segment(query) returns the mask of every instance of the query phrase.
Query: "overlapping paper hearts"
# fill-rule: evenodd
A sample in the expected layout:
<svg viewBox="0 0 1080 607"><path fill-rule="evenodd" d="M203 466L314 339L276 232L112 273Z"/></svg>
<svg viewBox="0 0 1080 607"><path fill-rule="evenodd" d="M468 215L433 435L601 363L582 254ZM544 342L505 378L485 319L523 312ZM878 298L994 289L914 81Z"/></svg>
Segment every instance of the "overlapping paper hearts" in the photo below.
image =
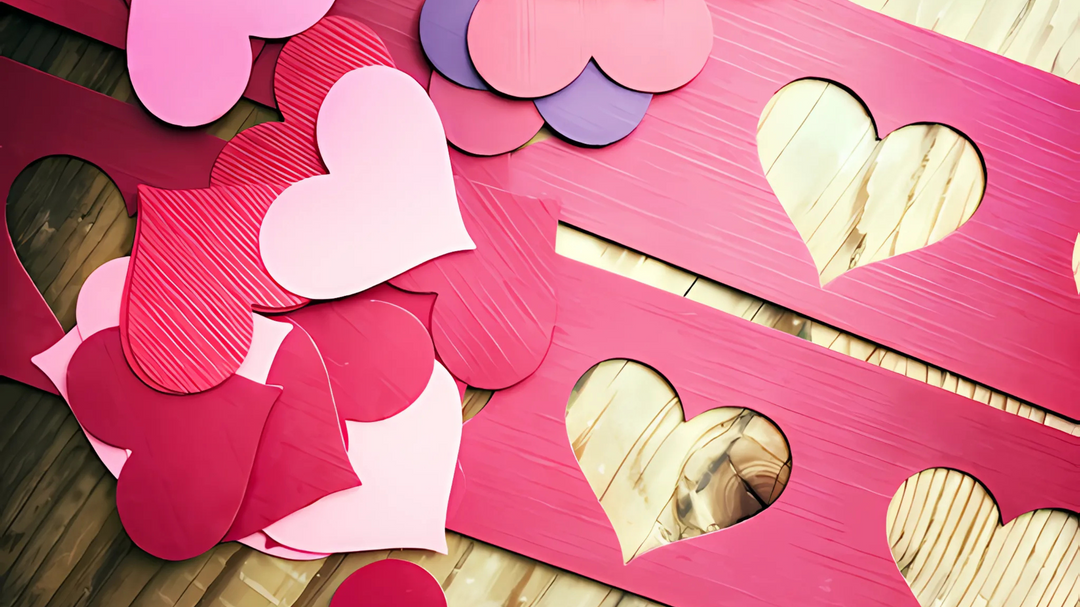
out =
<svg viewBox="0 0 1080 607"><path fill-rule="evenodd" d="M427 0L420 15L420 38L426 54L439 73L433 75L428 91L442 116L450 142L473 154L492 155L510 151L528 142L545 122L561 136L583 145L605 146L626 137L643 119L653 94L684 86L702 69L712 46L712 19L703 0L668 0L625 4L606 0L571 3L487 2L480 0Z"/></svg>
<svg viewBox="0 0 1080 607"><path fill-rule="evenodd" d="M248 84L252 64L249 37L283 38L303 31L323 17L333 4L331 0L132 0L129 14L126 50L132 84L140 100L156 116L169 123L184 126L195 126L211 122L222 116L239 100Z"/></svg>

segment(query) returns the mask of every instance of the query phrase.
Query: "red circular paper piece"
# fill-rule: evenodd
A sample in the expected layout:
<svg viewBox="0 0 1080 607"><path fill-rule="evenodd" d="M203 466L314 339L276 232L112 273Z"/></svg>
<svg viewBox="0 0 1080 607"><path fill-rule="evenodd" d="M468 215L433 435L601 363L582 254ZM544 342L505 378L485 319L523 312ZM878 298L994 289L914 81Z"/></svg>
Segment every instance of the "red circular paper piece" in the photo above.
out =
<svg viewBox="0 0 1080 607"><path fill-rule="evenodd" d="M441 586L429 572L417 565L407 561L388 559L370 564L356 571L345 580L336 591L330 603L330 607L447 607L447 602Z"/></svg>

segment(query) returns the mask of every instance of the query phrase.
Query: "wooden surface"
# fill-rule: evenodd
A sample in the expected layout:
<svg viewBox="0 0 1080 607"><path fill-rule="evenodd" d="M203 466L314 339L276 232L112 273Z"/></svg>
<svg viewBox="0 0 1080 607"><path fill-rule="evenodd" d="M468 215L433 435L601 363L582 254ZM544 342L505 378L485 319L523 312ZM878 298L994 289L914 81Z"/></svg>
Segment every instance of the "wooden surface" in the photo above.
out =
<svg viewBox="0 0 1080 607"><path fill-rule="evenodd" d="M450 555L403 551L338 555L303 564L272 558L236 544L225 544L196 559L175 563L159 561L133 546L120 525L115 508L115 484L91 450L61 399L0 379L0 606L136 605L325 606L339 582L360 566L391 555L423 564L444 585L451 606L624 607L654 603L449 532ZM717 529L759 511L779 496L791 462L782 436L768 420L742 410L718 409L682 425L681 407L668 386L649 368L631 361L609 361L594 368L577 386L567 405L568 437L594 490L613 516L626 558L667 542ZM922 605L1080 605L1080 539L1076 515L1062 512L1033 512L1002 528L992 500L978 484L956 471L925 471L898 488L882 531ZM8 199L8 221L19 255L66 330L74 325L74 302L83 281L99 264L130 251L134 227L114 186L93 167L74 159L55 158L36 163L19 178ZM561 253L693 300L1078 436L1079 426L1004 395L639 253L561 225L556 249ZM1080 37L1076 32L1080 3L1049 0L859 0L864 4L1076 80ZM0 8L0 53L125 101L134 101L121 52L5 8ZM778 159L807 122L835 129L846 123L863 149L882 147L867 137L863 108L837 97L837 105L772 104L758 138L763 150ZM274 111L243 101L208 130L225 139L250 125L279 118ZM660 485L633 464L643 454L663 452L665 465L680 469L676 486ZM915 146L900 155L894 175L878 176L885 183L909 182L923 148ZM462 407L465 420L482 413L490 393L470 390ZM834 179L861 180L867 173L835 164L817 168ZM827 206L850 220L850 197L836 195ZM918 226L932 226L929 205L909 210ZM832 86L806 81L802 93L824 96ZM689 437L690 450L664 450L671 437ZM959 217L978 203L966 196ZM796 183L790 191L805 194L811 186ZM949 149L963 149L963 140L954 137Z"/></svg>

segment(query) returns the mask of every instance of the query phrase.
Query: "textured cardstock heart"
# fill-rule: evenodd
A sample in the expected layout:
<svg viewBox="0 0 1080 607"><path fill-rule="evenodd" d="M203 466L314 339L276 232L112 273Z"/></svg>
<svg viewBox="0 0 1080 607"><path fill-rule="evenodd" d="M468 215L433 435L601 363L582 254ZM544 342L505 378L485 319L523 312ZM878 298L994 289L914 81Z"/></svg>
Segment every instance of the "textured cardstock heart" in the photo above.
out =
<svg viewBox="0 0 1080 607"><path fill-rule="evenodd" d="M259 242L262 259L269 274L288 291L314 299L332 299L361 292L440 255L475 248L461 220L443 128L437 112L423 88L407 74L385 66L369 66L347 73L332 87L320 109L316 129L319 151L330 174L308 178L291 186L278 196L263 219Z"/></svg>
<svg viewBox="0 0 1080 607"><path fill-rule="evenodd" d="M886 529L892 556L920 605L947 605L961 607L1005 605L1073 606L1080 600L1080 569L1075 560L1080 544L1077 513L1061 510L1042 509L1023 514L1003 525L995 498L974 477L955 470L939 468L923 471L911 477L898 489L889 505Z"/></svg>
<svg viewBox="0 0 1080 607"><path fill-rule="evenodd" d="M313 552L347 552L382 549L412 548L446 552L445 527L449 498L456 469L461 433L461 401L453 378L442 365L436 364L427 388L415 403L394 417L373 423L348 422L349 440L349 459L363 482L362 486L332 494L266 528L265 532L273 539L293 548Z"/></svg>
<svg viewBox="0 0 1080 607"><path fill-rule="evenodd" d="M974 144L955 130L940 124L909 124L878 140L873 120L859 100L841 86L821 80L799 80L781 89L769 102L762 115L758 136L758 153L770 185L807 246L824 285L849 270L923 248L938 241L960 228L973 214L983 198L986 180L981 157ZM766 120L772 112L791 118L780 121Z"/></svg>
<svg viewBox="0 0 1080 607"><path fill-rule="evenodd" d="M215 187L197 190L164 190L142 186L140 190L140 216L120 321L127 359L138 376L155 389L172 393L194 393L214 388L237 371L249 351L253 332L252 311L291 311L308 301L282 289L265 271L258 256L258 231L264 215L282 186Z"/></svg>
<svg viewBox="0 0 1080 607"><path fill-rule="evenodd" d="M476 250L451 253L430 261L391 280L393 286L413 292L437 294L431 318L431 334L440 359L455 377L471 386L493 390L506 388L528 377L540 364L550 345L557 314L553 269L559 208L555 200L517 196L509 192L455 177L464 223L476 242Z"/></svg>
<svg viewBox="0 0 1080 607"><path fill-rule="evenodd" d="M216 389L198 395L170 396L150 389L135 376L125 360L118 328L98 332L80 345L71 360L68 371L69 405L89 432L109 444L132 450L132 454L123 467L117 484L117 506L122 524L137 545L156 557L180 561L201 554L223 539L240 508L266 419L282 389L255 383L243 377L232 377Z"/></svg>
<svg viewBox="0 0 1080 607"><path fill-rule="evenodd" d="M136 94L149 111L166 122L182 126L196 126L212 122L226 113L240 98L247 87L252 67L252 48L249 37L284 38L305 30L322 18L333 4L333 0L237 0L226 2L215 0L133 0L129 15L126 46L129 72Z"/></svg>
<svg viewBox="0 0 1080 607"><path fill-rule="evenodd" d="M566 408L566 426L575 457L616 532L626 563L649 550L728 527L762 512L779 497L791 471L791 457L785 437L770 420L748 409L736 408L711 409L686 422L678 395L661 375L642 364L624 360L610 360L591 368L575 386ZM655 499L658 495L671 495L667 500Z"/></svg>
<svg viewBox="0 0 1080 607"><path fill-rule="evenodd" d="M285 122L268 122L244 130L226 144L215 162L211 176L212 185L271 184L291 184L306 178L327 173L316 146L315 131L319 108L334 83L343 75L355 69L371 65L395 66L383 41L365 24L340 16L328 16L306 31L290 39L282 50L274 71L274 94Z"/></svg>

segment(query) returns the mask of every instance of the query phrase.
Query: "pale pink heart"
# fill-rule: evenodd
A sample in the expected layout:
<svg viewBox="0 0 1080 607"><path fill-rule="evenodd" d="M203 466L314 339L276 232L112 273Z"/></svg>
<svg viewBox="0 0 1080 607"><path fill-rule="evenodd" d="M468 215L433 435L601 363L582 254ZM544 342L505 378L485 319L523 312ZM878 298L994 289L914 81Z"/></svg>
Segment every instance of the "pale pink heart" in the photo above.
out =
<svg viewBox="0 0 1080 607"><path fill-rule="evenodd" d="M712 49L713 37L712 16L704 0L480 0L472 14L467 35L469 54L477 70L487 83L500 92L516 97L533 98L553 94L573 82L584 70L590 59L594 59L607 76L624 87L648 93L661 93L683 86L701 71Z"/></svg>
<svg viewBox="0 0 1080 607"><path fill-rule="evenodd" d="M136 94L149 111L164 121L181 126L195 126L208 123L224 115L241 97L247 86L252 65L250 37L283 38L299 33L316 23L331 7L333 0L132 0L129 16L126 47L129 72Z"/></svg>
<svg viewBox="0 0 1080 607"><path fill-rule="evenodd" d="M438 114L423 88L406 73L384 66L368 66L346 73L329 91L320 109L316 127L317 144L329 174L308 178L285 189L271 205L261 225L260 250L267 272L287 291L314 299L332 299L364 291L424 262L447 253L474 248L460 215L443 127Z"/></svg>
<svg viewBox="0 0 1080 607"><path fill-rule="evenodd" d="M83 284L76 303L76 321L80 337L84 340L104 329L119 326L119 317L124 287L131 257L122 257L106 262L93 271Z"/></svg>
<svg viewBox="0 0 1080 607"><path fill-rule="evenodd" d="M363 482L362 486L327 496L271 525L264 530L274 540L298 550L328 553L400 548L426 549L446 554L445 524L449 498L457 464L457 457L461 434L461 403L454 379L442 365L436 363L429 385L412 405L394 417L371 423L347 422L350 460Z"/></svg>

